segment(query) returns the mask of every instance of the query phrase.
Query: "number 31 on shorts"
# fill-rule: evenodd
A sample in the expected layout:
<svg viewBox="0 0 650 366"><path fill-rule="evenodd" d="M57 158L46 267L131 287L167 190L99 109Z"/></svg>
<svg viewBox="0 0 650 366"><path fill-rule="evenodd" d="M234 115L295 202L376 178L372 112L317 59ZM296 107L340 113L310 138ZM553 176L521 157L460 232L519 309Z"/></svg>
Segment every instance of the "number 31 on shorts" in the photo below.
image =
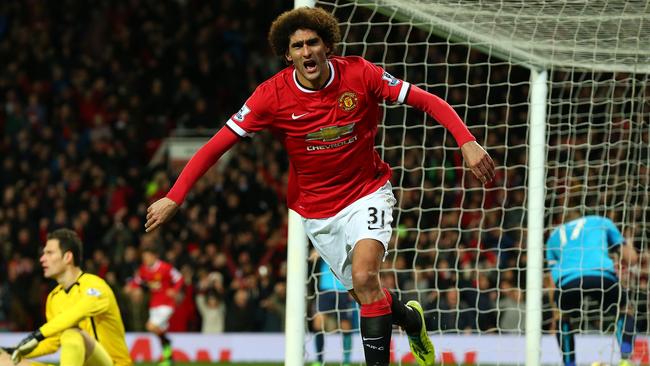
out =
<svg viewBox="0 0 650 366"><path fill-rule="evenodd" d="M385 211L374 207L368 207L368 212L369 216L368 221L368 230L379 230L384 228L385 222Z"/></svg>

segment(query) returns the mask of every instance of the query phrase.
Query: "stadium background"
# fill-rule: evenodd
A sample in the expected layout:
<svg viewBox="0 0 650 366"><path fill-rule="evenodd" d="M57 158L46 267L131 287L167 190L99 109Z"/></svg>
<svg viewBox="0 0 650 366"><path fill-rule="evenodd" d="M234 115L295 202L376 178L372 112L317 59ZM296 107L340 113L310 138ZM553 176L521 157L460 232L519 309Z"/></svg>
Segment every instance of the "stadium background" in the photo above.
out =
<svg viewBox="0 0 650 366"><path fill-rule="evenodd" d="M172 332L200 332L202 321L195 302L197 294L217 293L225 307L225 332L282 332L286 271L286 207L284 203L287 162L281 146L267 134L239 142L223 170L213 170L193 189L183 209L165 229L148 236L142 231L146 206L166 193L176 174L166 163L150 164L163 139L171 135L208 136L239 108L257 85L284 66L271 52L265 39L271 20L294 5L292 1L151 1L147 0L82 2L78 1L45 2L33 0L0 3L0 167L0 331L30 331L43 322L43 303L52 283L43 279L37 260L46 231L61 227L73 227L85 242L85 269L106 278L118 297L127 331L143 331L147 313L146 300L123 297L122 288L139 263L138 246L153 240L165 248L163 257L181 270L186 281L183 299L172 320ZM488 148L506 140L511 149L489 149L500 168L498 178L484 193L474 181L460 179L461 156L434 155L423 178L426 187L444 186L455 194L421 194L414 190L399 191L400 208L419 206L431 214L421 216L419 210L405 210L399 221L406 228L464 228L463 236L452 231L405 231L400 241L401 254L391 257L383 274L384 280L427 303L429 330L445 333L523 332L524 299L518 291L525 286L524 184L527 71L506 66L489 70L494 83L504 80L502 93L491 93L491 104L510 104L511 108L491 108L488 120L522 127L487 136L480 128L471 130ZM421 157L407 149L405 157L388 148L383 156L393 165L401 187L419 187L422 176L402 173ZM398 70L387 70L414 82L441 84L466 79L465 70L459 68L448 74L404 75ZM452 59L485 57L463 49L435 50L423 48L414 52L429 52L433 64ZM412 272L405 270L411 262L420 268L431 267L421 287L438 289L422 298ZM387 147L419 141L416 129L388 136ZM647 291L640 291L638 318L639 331L647 332ZM472 95L435 89L453 105L471 104ZM480 110L459 110L471 126L473 120L487 120ZM415 257L415 248L436 246L437 250ZM431 140L444 145L441 130L433 130ZM544 328L552 329L550 310L546 306ZM641 267L648 269L648 253L643 251ZM647 272L639 286L647 288Z"/></svg>

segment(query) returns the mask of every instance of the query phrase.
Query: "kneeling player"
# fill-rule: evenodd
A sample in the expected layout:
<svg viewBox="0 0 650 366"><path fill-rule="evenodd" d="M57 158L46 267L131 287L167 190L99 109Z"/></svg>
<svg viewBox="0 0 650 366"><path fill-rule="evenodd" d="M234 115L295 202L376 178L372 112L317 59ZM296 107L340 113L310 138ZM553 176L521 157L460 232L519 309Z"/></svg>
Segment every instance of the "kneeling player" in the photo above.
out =
<svg viewBox="0 0 650 366"><path fill-rule="evenodd" d="M15 347L5 349L0 356L0 365L43 365L30 359L53 353L60 349L60 365L73 366L128 366L133 365L125 342L125 332L120 312L113 292L104 280L94 275L83 272L80 267L82 259L82 242L74 231L67 229L59 229L49 234L40 261L45 277L55 279L59 284L48 295L46 306L46 323L26 337Z"/></svg>

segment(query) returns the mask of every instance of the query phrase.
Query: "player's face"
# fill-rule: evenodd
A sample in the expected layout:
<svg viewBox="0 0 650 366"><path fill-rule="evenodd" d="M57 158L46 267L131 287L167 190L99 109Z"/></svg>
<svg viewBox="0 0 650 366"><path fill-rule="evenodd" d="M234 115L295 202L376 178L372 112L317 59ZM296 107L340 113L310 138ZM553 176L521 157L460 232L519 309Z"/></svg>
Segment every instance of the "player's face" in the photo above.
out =
<svg viewBox="0 0 650 366"><path fill-rule="evenodd" d="M329 77L330 71L327 65L327 56L329 49L315 31L306 29L299 29L290 36L288 52L286 56L288 61L293 63L297 72L297 76L299 81L302 85L312 89L319 89L325 84Z"/></svg>
<svg viewBox="0 0 650 366"><path fill-rule="evenodd" d="M145 250L142 254L142 262L147 266L152 266L155 262L157 258L156 255L150 252L146 251Z"/></svg>
<svg viewBox="0 0 650 366"><path fill-rule="evenodd" d="M58 239L48 239L44 247L42 256L40 258L40 262L44 273L44 277L49 278L56 278L64 272L65 272L65 264L64 255L61 251Z"/></svg>

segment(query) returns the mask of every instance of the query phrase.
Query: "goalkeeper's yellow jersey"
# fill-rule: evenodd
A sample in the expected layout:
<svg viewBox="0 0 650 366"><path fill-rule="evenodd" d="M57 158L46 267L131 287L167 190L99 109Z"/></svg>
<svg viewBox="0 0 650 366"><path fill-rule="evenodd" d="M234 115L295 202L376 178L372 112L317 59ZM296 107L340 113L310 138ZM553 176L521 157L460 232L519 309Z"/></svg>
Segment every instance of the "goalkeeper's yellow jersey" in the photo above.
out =
<svg viewBox="0 0 650 366"><path fill-rule="evenodd" d="M125 331L121 315L114 293L105 281L98 276L82 272L75 283L67 291L60 284L49 293L46 304L46 323L39 329L45 338L27 357L31 358L56 352L60 344L59 338L62 331L73 327L77 327L84 330L104 347L112 359L115 366L129 366L133 364L128 351L125 340Z"/></svg>

